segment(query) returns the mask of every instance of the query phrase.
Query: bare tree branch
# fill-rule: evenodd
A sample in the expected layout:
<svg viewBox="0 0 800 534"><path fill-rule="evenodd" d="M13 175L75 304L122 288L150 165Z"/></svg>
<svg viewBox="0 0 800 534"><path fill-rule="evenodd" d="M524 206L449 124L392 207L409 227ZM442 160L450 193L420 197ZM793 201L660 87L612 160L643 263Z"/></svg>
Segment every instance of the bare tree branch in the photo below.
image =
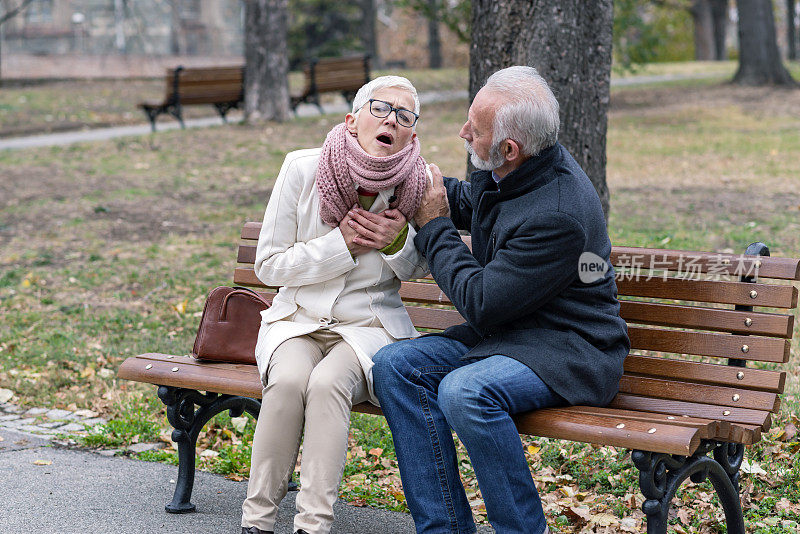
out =
<svg viewBox="0 0 800 534"><path fill-rule="evenodd" d="M17 7L3 14L0 18L0 25L13 18L26 9L34 0L22 0L21 4Z"/></svg>

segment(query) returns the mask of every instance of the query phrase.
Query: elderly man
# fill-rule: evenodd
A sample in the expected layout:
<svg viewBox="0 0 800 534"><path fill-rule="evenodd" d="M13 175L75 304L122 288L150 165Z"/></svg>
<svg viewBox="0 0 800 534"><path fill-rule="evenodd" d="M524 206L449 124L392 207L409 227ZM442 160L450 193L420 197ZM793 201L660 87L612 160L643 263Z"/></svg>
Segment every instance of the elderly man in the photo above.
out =
<svg viewBox="0 0 800 534"><path fill-rule="evenodd" d="M600 201L588 177L558 140L559 104L545 81L530 67L515 66L493 74L475 97L460 133L477 169L469 183L443 177L432 165L433 179L414 218L420 228L414 242L427 259L434 278L467 322L437 334L384 346L374 357L375 391L391 428L408 505L419 533L470 533L477 530L460 480L451 427L465 446L474 467L490 521L498 534L548 532L541 504L511 415L558 405L576 404L605 405L615 396L629 346L626 326L620 315L612 269L591 278L579 275L579 263L588 259L608 261L611 249ZM462 241L458 229L470 230L472 237L472 252Z"/></svg>

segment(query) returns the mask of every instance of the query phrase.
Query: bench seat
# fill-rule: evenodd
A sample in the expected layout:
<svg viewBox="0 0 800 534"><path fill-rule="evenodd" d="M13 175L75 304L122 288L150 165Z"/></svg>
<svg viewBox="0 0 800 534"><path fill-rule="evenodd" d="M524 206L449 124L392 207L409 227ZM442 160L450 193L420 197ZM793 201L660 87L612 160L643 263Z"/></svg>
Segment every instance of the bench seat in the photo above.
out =
<svg viewBox="0 0 800 534"><path fill-rule="evenodd" d="M689 455L695 452L701 439L721 439L729 442L735 422L691 417L684 413L678 417L662 413L625 409L573 406L561 408L553 408L515 418L520 433L560 439L605 444L632 449L639 448L671 454ZM198 361L192 357L150 353L126 359L118 371L120 378L157 385L200 390L259 399L263 391L256 366L248 365ZM381 415L380 409L368 403L353 406L353 411ZM740 434L749 436L749 431L741 427Z"/></svg>
<svg viewBox="0 0 800 534"><path fill-rule="evenodd" d="M187 68L179 65L176 69L168 69L165 76L166 88L163 100L140 102L138 106L144 111L150 121L152 131L155 132L155 123L158 116L165 113L172 115L178 120L182 128L185 128L182 107L190 105L213 105L224 121L229 110L240 106L244 99L244 66L197 67Z"/></svg>
<svg viewBox="0 0 800 534"><path fill-rule="evenodd" d="M370 55L358 55L354 56L312 59L304 65L304 87L300 93L291 97L290 105L295 112L298 105L305 102L314 104L324 114L319 98L322 93L331 92L340 92L345 99L350 104L358 90L366 83L370 81Z"/></svg>

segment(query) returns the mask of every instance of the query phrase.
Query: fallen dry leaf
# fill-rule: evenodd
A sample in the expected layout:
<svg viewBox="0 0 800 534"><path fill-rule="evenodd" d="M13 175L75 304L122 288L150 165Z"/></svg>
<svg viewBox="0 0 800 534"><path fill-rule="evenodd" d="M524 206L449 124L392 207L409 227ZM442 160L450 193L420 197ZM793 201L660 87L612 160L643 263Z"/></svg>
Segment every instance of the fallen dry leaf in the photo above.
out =
<svg viewBox="0 0 800 534"><path fill-rule="evenodd" d="M243 416L241 417L237 417L231 418L231 422L235 430L240 433L243 432L247 423L247 417Z"/></svg>
<svg viewBox="0 0 800 534"><path fill-rule="evenodd" d="M565 515L572 518L577 520L582 523L585 523L591 520L592 516L591 512L589 507L583 506L573 506L568 508L569 511L565 510Z"/></svg>
<svg viewBox="0 0 800 534"><path fill-rule="evenodd" d="M172 306L173 309L180 314L184 314L186 310L186 308L188 304L188 298L187 300L183 300L183 301Z"/></svg>
<svg viewBox="0 0 800 534"><path fill-rule="evenodd" d="M606 513L602 513L594 515L590 518L590 523L596 524L603 527L607 527L619 524L619 521L616 516Z"/></svg>
<svg viewBox="0 0 800 534"><path fill-rule="evenodd" d="M794 441L797 434L797 428L791 421L784 426L782 440L787 442Z"/></svg>
<svg viewBox="0 0 800 534"><path fill-rule="evenodd" d="M637 532L638 528L636 519L632 517L626 517L621 520L620 525L620 530L627 532Z"/></svg>
<svg viewBox="0 0 800 534"><path fill-rule="evenodd" d="M4 403L8 402L12 397L13 399L14 394L12 390L3 388L0 388L0 403Z"/></svg>
<svg viewBox="0 0 800 534"><path fill-rule="evenodd" d="M34 463L32 464L39 466L44 466L51 465L53 461L49 460L36 460L32 462Z"/></svg>
<svg viewBox="0 0 800 534"><path fill-rule="evenodd" d="M383 449L381 448L373 448L368 451L369 454L375 456L379 456L383 453Z"/></svg>

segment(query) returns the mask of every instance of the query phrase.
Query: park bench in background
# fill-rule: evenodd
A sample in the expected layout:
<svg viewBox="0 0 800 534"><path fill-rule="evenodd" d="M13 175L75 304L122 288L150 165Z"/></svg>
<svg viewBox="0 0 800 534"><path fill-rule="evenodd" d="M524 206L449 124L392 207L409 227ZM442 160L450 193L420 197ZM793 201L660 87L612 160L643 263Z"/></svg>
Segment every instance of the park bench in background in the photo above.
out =
<svg viewBox="0 0 800 534"><path fill-rule="evenodd" d="M370 80L369 61L369 55L361 55L350 57L313 59L304 66L304 88L299 95L291 97L291 106L294 111L301 102L313 103L323 113L319 98L321 93L330 92L340 92L347 102L351 103L357 91Z"/></svg>
<svg viewBox="0 0 800 534"><path fill-rule="evenodd" d="M228 111L239 106L243 100L244 90L243 91L244 66L192 68L185 68L181 66L174 69L168 69L166 76L166 93L162 102L143 102L138 105L147 115L154 133L156 120L160 114L167 113L175 117L185 129L182 108L189 105L213 105L224 120Z"/></svg>
<svg viewBox="0 0 800 534"><path fill-rule="evenodd" d="M730 534L745 533L738 491L739 470L746 446L756 443L770 427L773 414L777 413L786 375L778 366L788 361L795 320L790 311L798 306L798 290L791 283L800 279L800 259L768 258L769 250L759 242L748 247L746 256L710 253L614 247L611 259L617 271L622 316L628 323L633 352L627 357L618 395L607 408L580 406L547 409L514 417L520 433L631 449L632 462L638 470L649 533L666 533L669 503L686 477L698 482L708 477L719 495ZM179 475L173 499L165 508L173 513L194 511L190 501L195 471L195 447L199 431L215 415L228 409L233 417L246 411L256 418L261 408L262 386L255 366L199 362L190 357L148 353L128 358L119 369L120 378L155 384L174 430L172 437L179 447ZM463 321L432 279L402 283L401 294L414 324L420 329L439 330ZM275 293L256 278L252 266L261 223L245 223L233 283L261 288L269 300ZM366 403L355 406L354 411L381 415L380 409ZM746 368L747 361L770 362L775 370Z"/></svg>

